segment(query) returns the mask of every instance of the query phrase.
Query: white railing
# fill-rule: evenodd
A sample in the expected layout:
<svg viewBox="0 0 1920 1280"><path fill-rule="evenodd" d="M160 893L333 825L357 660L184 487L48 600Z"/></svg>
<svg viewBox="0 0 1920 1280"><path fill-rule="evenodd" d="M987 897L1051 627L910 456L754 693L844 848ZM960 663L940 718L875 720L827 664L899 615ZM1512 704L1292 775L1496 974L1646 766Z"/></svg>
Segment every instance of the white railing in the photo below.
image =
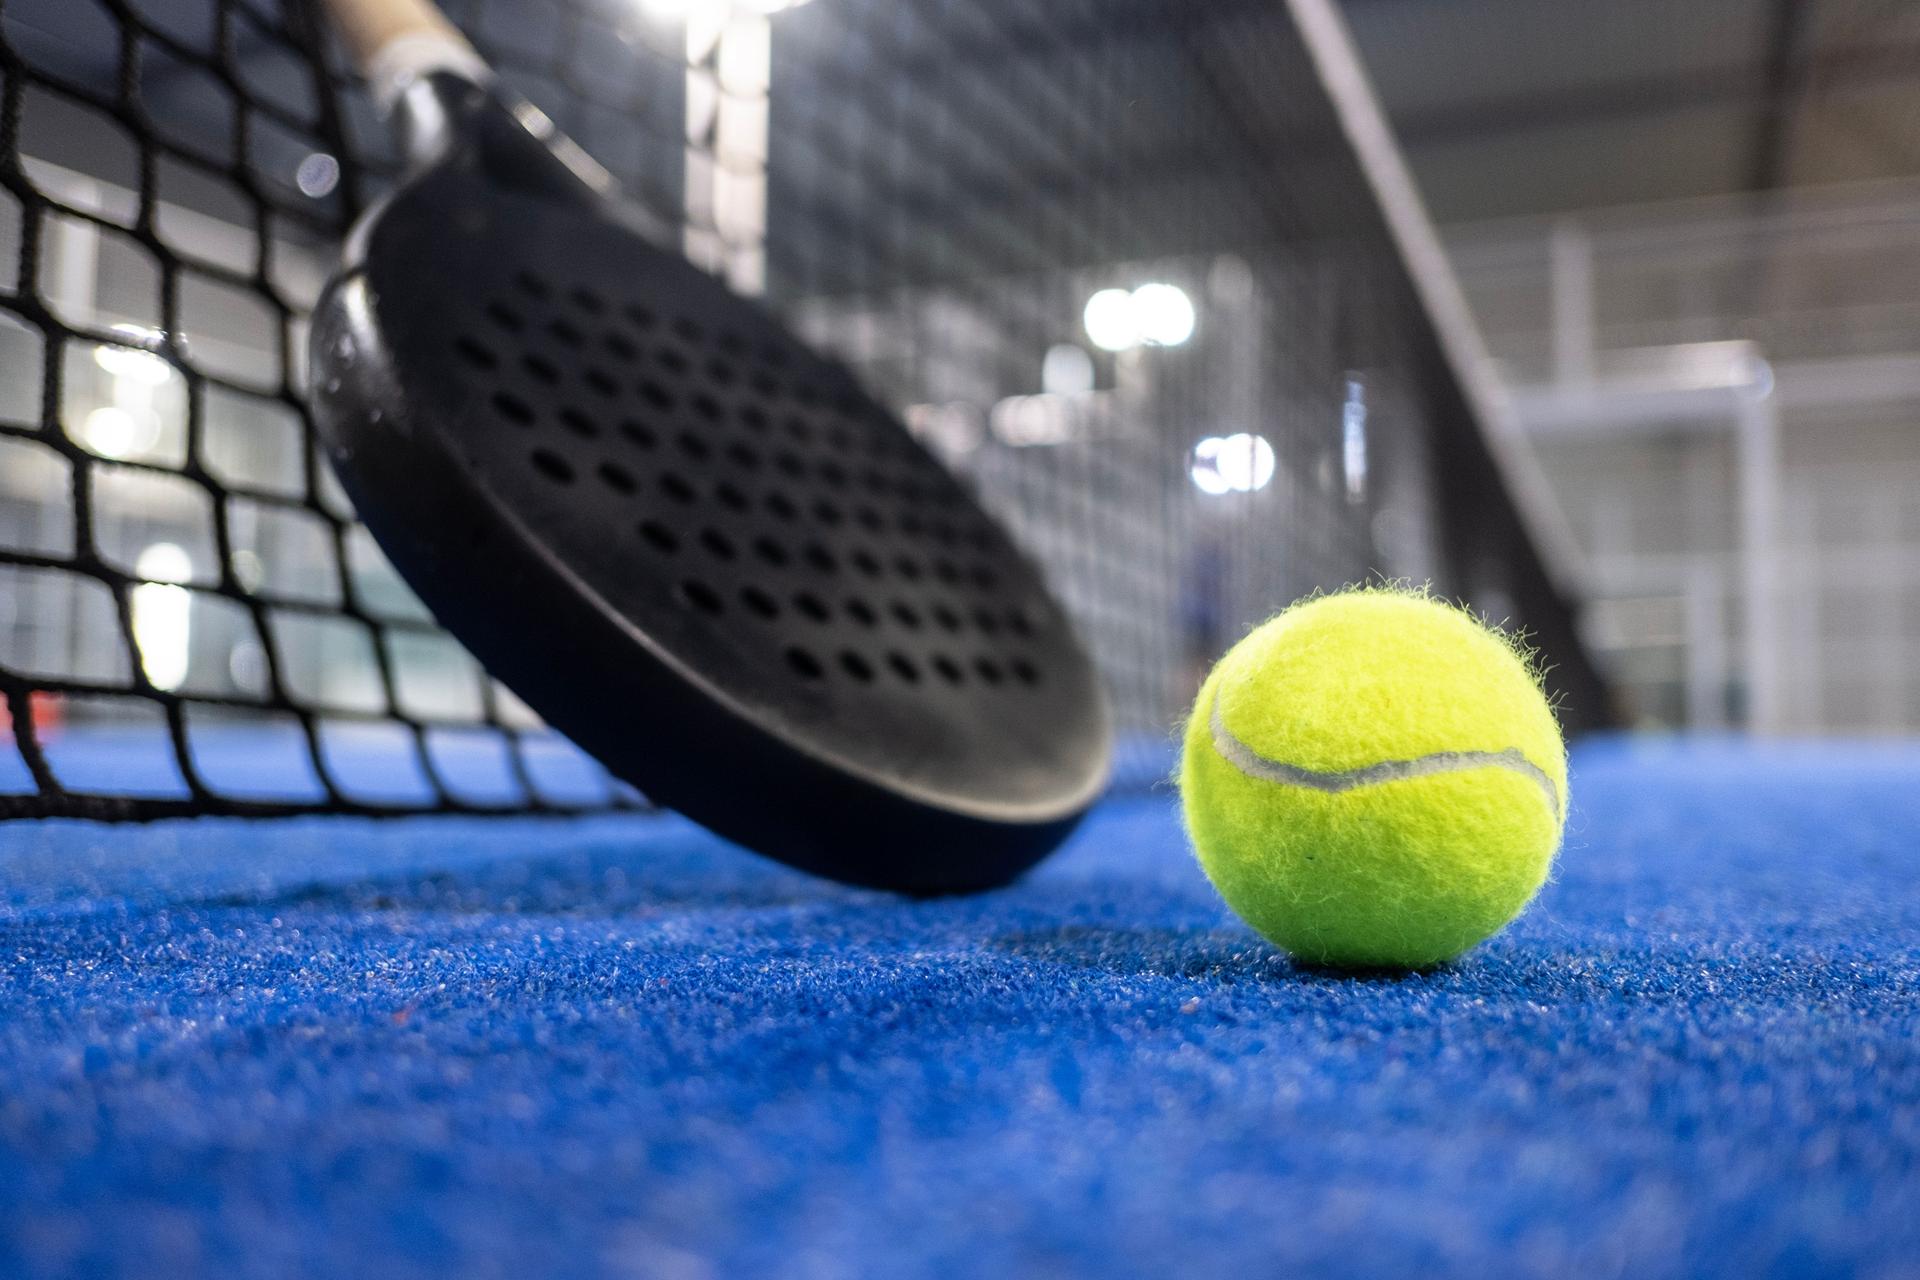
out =
<svg viewBox="0 0 1920 1280"><path fill-rule="evenodd" d="M1534 451L1580 548L1591 639L1611 657L1619 682L1654 722L1763 733L1920 731L1920 573L1900 568L1920 563L1920 183L1899 183L1637 208L1455 228L1447 242L1511 407L1513 427Z"/></svg>

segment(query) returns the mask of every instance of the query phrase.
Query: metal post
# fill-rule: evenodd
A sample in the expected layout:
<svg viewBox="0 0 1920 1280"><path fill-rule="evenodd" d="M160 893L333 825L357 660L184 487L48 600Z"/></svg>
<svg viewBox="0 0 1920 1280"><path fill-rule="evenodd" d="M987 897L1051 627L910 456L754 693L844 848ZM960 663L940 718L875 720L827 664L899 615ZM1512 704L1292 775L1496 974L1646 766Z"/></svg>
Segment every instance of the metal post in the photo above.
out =
<svg viewBox="0 0 1920 1280"><path fill-rule="evenodd" d="M1591 385L1595 375L1595 285L1592 241L1583 223L1567 216L1554 222L1549 241L1550 274L1549 279L1552 325L1554 381L1568 385Z"/></svg>
<svg viewBox="0 0 1920 1280"><path fill-rule="evenodd" d="M1778 581L1781 566L1778 535L1781 484L1778 409L1769 378L1739 395L1738 466L1741 509L1741 560L1747 677L1747 724L1756 736L1781 733L1785 719Z"/></svg>
<svg viewBox="0 0 1920 1280"><path fill-rule="evenodd" d="M1725 729L1726 658L1724 649L1723 586L1720 572L1709 566L1699 566L1688 576L1685 587L1686 691L1687 726L1690 730L1711 732Z"/></svg>

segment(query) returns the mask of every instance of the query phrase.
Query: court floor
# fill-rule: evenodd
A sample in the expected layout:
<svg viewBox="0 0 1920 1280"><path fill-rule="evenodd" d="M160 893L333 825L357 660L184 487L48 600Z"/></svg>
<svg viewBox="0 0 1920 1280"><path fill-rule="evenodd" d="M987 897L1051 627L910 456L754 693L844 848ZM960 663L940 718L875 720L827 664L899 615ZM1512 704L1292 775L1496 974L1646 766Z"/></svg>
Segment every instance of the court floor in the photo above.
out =
<svg viewBox="0 0 1920 1280"><path fill-rule="evenodd" d="M1920 1261L1920 747L1647 743L1618 739L1576 751L1572 826L1557 878L1521 923L1459 964L1421 977L1354 979L1298 969L1228 916L1189 859L1167 792L1107 802L1062 854L1008 891L918 903L812 880L741 853L675 818L196 821L125 827L33 822L0 826L0 1275L76 1274L794 1276L1183 1275L1916 1276Z"/></svg>

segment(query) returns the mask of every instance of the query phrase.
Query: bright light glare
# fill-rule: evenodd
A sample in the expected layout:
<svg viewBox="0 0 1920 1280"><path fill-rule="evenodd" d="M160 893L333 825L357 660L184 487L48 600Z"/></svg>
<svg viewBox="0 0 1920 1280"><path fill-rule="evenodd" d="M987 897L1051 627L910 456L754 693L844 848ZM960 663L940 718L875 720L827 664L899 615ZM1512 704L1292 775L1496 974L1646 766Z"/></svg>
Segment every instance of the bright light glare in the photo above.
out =
<svg viewBox="0 0 1920 1280"><path fill-rule="evenodd" d="M1088 336L1101 349L1113 352L1126 350L1138 344L1139 335L1132 295L1125 290L1115 288L1098 291L1087 302L1083 317Z"/></svg>
<svg viewBox="0 0 1920 1280"><path fill-rule="evenodd" d="M150 412L135 412L116 406L103 406L90 411L82 423L82 441L94 453L107 458L122 459L145 453L157 444L161 432L158 417Z"/></svg>
<svg viewBox="0 0 1920 1280"><path fill-rule="evenodd" d="M160 690L174 690L183 682L189 669L191 601L190 592L175 584L192 578L192 559L180 546L165 542L152 544L143 551L136 562L136 574L150 580L135 588L132 594L133 631L147 678Z"/></svg>
<svg viewBox="0 0 1920 1280"><path fill-rule="evenodd" d="M720 39L716 67L721 88L728 97L759 97L767 92L770 83L771 33L769 22L736 17L725 26ZM729 98L722 97L723 112Z"/></svg>
<svg viewBox="0 0 1920 1280"><path fill-rule="evenodd" d="M1207 495L1219 496L1236 492L1252 492L1266 487L1275 475L1276 462L1273 447L1264 437L1246 433L1237 433L1229 436L1204 438L1194 447L1189 474L1194 485Z"/></svg>
<svg viewBox="0 0 1920 1280"><path fill-rule="evenodd" d="M1088 300L1083 317L1088 335L1096 345L1107 351L1119 352L1139 346L1179 346L1193 335L1197 312L1187 294L1177 286L1158 282L1142 285L1131 291L1115 288L1101 290Z"/></svg>
<svg viewBox="0 0 1920 1280"><path fill-rule="evenodd" d="M94 362L103 370L117 377L152 386L162 385L170 380L176 372L167 361L151 352L131 347L100 345L94 348ZM136 341L158 340L159 334L129 326L115 326L114 331Z"/></svg>
<svg viewBox="0 0 1920 1280"><path fill-rule="evenodd" d="M1131 300L1136 325L1142 342L1156 346L1177 346L1186 342L1193 333L1196 318L1194 306L1185 292L1176 286L1163 283L1148 283L1134 290Z"/></svg>

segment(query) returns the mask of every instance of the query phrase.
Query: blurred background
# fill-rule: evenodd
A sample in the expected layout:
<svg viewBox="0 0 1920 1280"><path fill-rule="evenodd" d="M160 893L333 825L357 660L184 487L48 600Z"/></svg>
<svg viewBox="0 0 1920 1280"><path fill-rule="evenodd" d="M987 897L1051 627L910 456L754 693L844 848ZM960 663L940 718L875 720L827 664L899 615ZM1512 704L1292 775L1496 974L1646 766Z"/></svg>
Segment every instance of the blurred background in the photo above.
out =
<svg viewBox="0 0 1920 1280"><path fill-rule="evenodd" d="M1920 136L1920 7L1867 0L1598 0L1578 7L1507 0L923 0L460 0L445 6L503 74L616 174L688 254L841 356L1017 530L1074 612L1107 673L1122 731L1118 782L1144 786L1165 775L1172 725L1208 663L1247 627L1303 593L1373 579L1422 582L1521 632L1539 649L1568 727L1860 736L1920 729ZM313 7L302 0L9 0L0 10L0 628L0 812L24 814L640 805L554 736L435 627L365 534L318 454L303 405L305 319L350 220L394 180L393 151Z"/></svg>
<svg viewBox="0 0 1920 1280"><path fill-rule="evenodd" d="M1538 459L1576 546L1583 632L1619 691L1629 724L1779 734L1900 734L1920 728L1920 236L1920 6L1871 0L1717 0L1680 6L1619 0L1581 6L1352 0L1344 8L1463 283L1513 410L1511 425Z"/></svg>

